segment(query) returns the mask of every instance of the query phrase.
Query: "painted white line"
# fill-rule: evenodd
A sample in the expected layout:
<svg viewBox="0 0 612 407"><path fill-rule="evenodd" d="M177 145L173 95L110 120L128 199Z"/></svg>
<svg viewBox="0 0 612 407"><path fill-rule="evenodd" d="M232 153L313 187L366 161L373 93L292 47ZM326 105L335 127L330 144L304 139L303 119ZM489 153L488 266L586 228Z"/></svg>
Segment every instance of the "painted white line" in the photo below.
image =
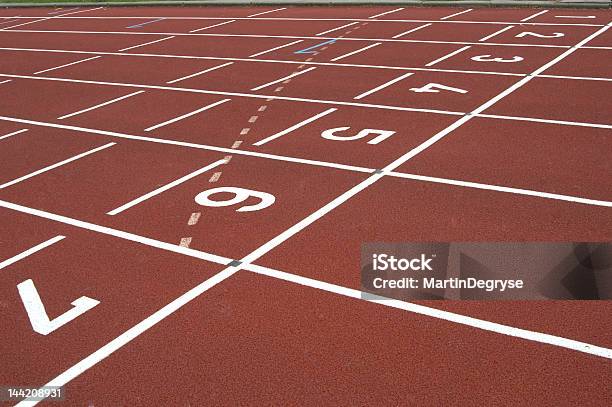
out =
<svg viewBox="0 0 612 407"><path fill-rule="evenodd" d="M6 139L15 135L23 133L28 131L28 129L22 129L17 131L16 131L6 134L2 136L0 136L0 140Z"/></svg>
<svg viewBox="0 0 612 407"><path fill-rule="evenodd" d="M471 317L413 303L382 297L371 300L365 300L361 291L273 269L252 264L242 266L245 270L270 277L340 295L376 304L422 315L503 335L564 348L605 358L612 359L612 349L602 347L566 338L510 326ZM376 296L370 294L371 298Z"/></svg>
<svg viewBox="0 0 612 407"><path fill-rule="evenodd" d="M260 52L250 55L249 58L251 58L266 54L267 53L280 49L299 43L304 41L303 40L299 40L283 45L279 46Z"/></svg>
<svg viewBox="0 0 612 407"><path fill-rule="evenodd" d="M253 17L266 14L275 12L280 11L287 9L286 7L282 7L284 8L280 8L263 12L258 13L247 16L248 17Z"/></svg>
<svg viewBox="0 0 612 407"><path fill-rule="evenodd" d="M584 77L577 77L558 75L553 75L539 74L538 77L543 78L549 78L564 79L577 80L598 81L612 81L612 78L606 78Z"/></svg>
<svg viewBox="0 0 612 407"><path fill-rule="evenodd" d="M54 19L63 18L63 16L66 16L74 14L92 11L104 8L102 7L98 7L91 9L81 10L70 12L64 13L66 14L55 15L50 17L46 17L41 19L37 19L33 21L31 21L0 29L0 31L3 30L9 30L18 27L35 23L48 20L50 19ZM36 17L18 17L21 19L38 18Z"/></svg>
<svg viewBox="0 0 612 407"><path fill-rule="evenodd" d="M560 15L556 15L553 17L558 18L565 18L584 19L594 19L597 17L595 16L581 16L573 15L575 16Z"/></svg>
<svg viewBox="0 0 612 407"><path fill-rule="evenodd" d="M179 245L179 246L184 247L189 247L191 243L192 239L192 237L187 237L185 238L181 238Z"/></svg>
<svg viewBox="0 0 612 407"><path fill-rule="evenodd" d="M92 106L88 108L84 109L65 115L58 117L58 120L60 120L75 116L83 113L97 109L128 98L146 92L144 91L137 91L105 102Z"/></svg>
<svg viewBox="0 0 612 407"><path fill-rule="evenodd" d="M3 80L5 81L0 81L0 84L8 83L12 81L10 80Z"/></svg>
<svg viewBox="0 0 612 407"><path fill-rule="evenodd" d="M441 184L485 190L542 198L576 203L597 206L612 208L612 201L599 200L574 196L518 188L487 184L427 176L396 172L389 172L387 175L394 177Z"/></svg>
<svg viewBox="0 0 612 407"><path fill-rule="evenodd" d="M366 50L377 46L383 44L379 42L364 47L346 54L340 56L332 59L331 61L334 62L340 60L358 53L360 53Z"/></svg>
<svg viewBox="0 0 612 407"><path fill-rule="evenodd" d="M406 31L396 35L392 37L394 39L399 38L410 33L420 30L420 29L428 27L432 25L432 23L428 23L412 29Z"/></svg>
<svg viewBox="0 0 612 407"><path fill-rule="evenodd" d="M543 14L547 13L550 10L545 10L541 11L520 20L520 22L526 22L533 19L534 18Z"/></svg>
<svg viewBox="0 0 612 407"><path fill-rule="evenodd" d="M444 17L440 18L440 20L446 20L459 15L472 11L474 9L469 9L449 15Z"/></svg>
<svg viewBox="0 0 612 407"><path fill-rule="evenodd" d="M507 27L505 27L491 34L480 39L479 38L479 42L483 42L488 40L514 27L515 26L511 25Z"/></svg>
<svg viewBox="0 0 612 407"><path fill-rule="evenodd" d="M376 92L389 86L397 82L401 81L401 80L414 74L415 73L407 73L405 74L400 76L381 85L377 87L367 91L353 98L356 99L361 99Z"/></svg>
<svg viewBox="0 0 612 407"><path fill-rule="evenodd" d="M183 77L166 82L167 84L171 84L175 83L194 77L222 68L226 66L232 65L235 62L229 62L224 64L209 68Z"/></svg>
<svg viewBox="0 0 612 407"><path fill-rule="evenodd" d="M3 189L28 179L59 167L87 156L112 146L117 143L112 142L102 146L92 149L67 159L43 168L13 180L0 185L0 189Z"/></svg>
<svg viewBox="0 0 612 407"><path fill-rule="evenodd" d="M96 56L94 57L88 58L70 63L51 68L39 71L34 73L34 75L35 75L55 70L65 67L73 65L92 60L97 59L102 57L100 56Z"/></svg>
<svg viewBox="0 0 612 407"><path fill-rule="evenodd" d="M158 124L152 126L145 129L146 132L151 131L165 126L179 121L189 117L210 109L227 102L232 99L223 99L213 103L196 110L174 118Z"/></svg>
<svg viewBox="0 0 612 407"><path fill-rule="evenodd" d="M420 145L401 156L382 170L383 173L392 171L440 140L457 128L464 124L516 90L525 85L537 75L548 69L574 52L585 44L606 31L611 26L605 26L581 41L568 50L558 56L552 60L533 71L530 75L523 78L511 86L495 96L475 109L467 115L462 117L458 120L436 134Z"/></svg>
<svg viewBox="0 0 612 407"><path fill-rule="evenodd" d="M7 24L20 21L19 19L16 19L12 20L0 22L0 25L5 24Z"/></svg>
<svg viewBox="0 0 612 407"><path fill-rule="evenodd" d="M188 225L191 226L196 225L198 222L201 216L201 212L195 212L193 213L192 213L188 221Z"/></svg>
<svg viewBox="0 0 612 407"><path fill-rule="evenodd" d="M79 8L77 7L66 10L61 8L57 10L52 12L51 12L46 13L49 15L60 14L64 12L70 12L68 11L78 10Z"/></svg>
<svg viewBox="0 0 612 407"><path fill-rule="evenodd" d="M233 143L231 147L232 149L236 149L241 145L243 141L239 140ZM248 133L247 131L245 134ZM241 133L242 135L242 132Z"/></svg>
<svg viewBox="0 0 612 407"><path fill-rule="evenodd" d="M102 135L116 138L133 140L198 149L233 154L271 159L284 162L291 162L344 170L370 173L375 170L372 169L355 166L301 158L271 154L245 150L238 150L236 149L243 141L237 141L229 148L194 143L150 137L133 135L103 130L66 125L15 118L0 116L0 120L32 125L37 125L42 127L57 128L85 133Z"/></svg>
<svg viewBox="0 0 612 407"><path fill-rule="evenodd" d="M249 123L253 123L257 121L258 117L259 116L251 116L248 121Z"/></svg>
<svg viewBox="0 0 612 407"><path fill-rule="evenodd" d="M133 49L134 49L148 45L165 41L176 37L174 36L170 36L164 38L152 41L137 45L125 48L119 50L119 52L127 51Z"/></svg>
<svg viewBox="0 0 612 407"><path fill-rule="evenodd" d="M320 113L303 121L296 124L280 132L270 136L255 143L252 145L259 146L267 143L271 141L279 138L293 131L306 125L319 119L320 118L332 113L336 111L336 108L331 108Z"/></svg>
<svg viewBox="0 0 612 407"><path fill-rule="evenodd" d="M3 74L0 73L0 77L5 77L29 79L48 81L75 83L96 84L123 87L149 89L171 90L181 92L215 95L219 95L229 97L243 97L256 99L292 101L326 105L365 107L377 109L396 111L406 111L430 113L459 116L465 114L462 112L455 112L424 108L417 108L354 102L336 101L313 99L275 95L268 95L249 93L230 92L206 90L191 88L171 87L154 85L132 84L72 79L65 78L34 76Z"/></svg>
<svg viewBox="0 0 612 407"><path fill-rule="evenodd" d="M26 250L4 261L0 262L0 270L5 268L43 249L52 245L65 238L65 236L58 235Z"/></svg>
<svg viewBox="0 0 612 407"><path fill-rule="evenodd" d="M550 119L537 118L525 117L517 117L501 115L487 114L480 113L476 115L479 117L490 118L496 119L520 121L533 122L554 124L563 125L594 128L612 129L612 124L606 124L588 123L569 121Z"/></svg>
<svg viewBox="0 0 612 407"><path fill-rule="evenodd" d="M453 56L458 54L472 47L468 46L465 46L446 55L442 57L428 63L425 66L429 67L434 65Z"/></svg>
<svg viewBox="0 0 612 407"><path fill-rule="evenodd" d="M79 228L130 241L171 252L180 254L195 258L220 264L226 264L232 261L232 259L197 250L181 247L176 245L127 232L95 224L60 215L0 200L0 207L61 223Z"/></svg>
<svg viewBox="0 0 612 407"><path fill-rule="evenodd" d="M205 30L216 27L231 23L237 21L235 20L230 20L228 21L227 21L212 25L197 29L196 29L189 31L189 33L193 33Z"/></svg>
<svg viewBox="0 0 612 407"><path fill-rule="evenodd" d="M209 181L210 183L214 183L218 181L220 178L222 174L222 172L216 172L210 177Z"/></svg>
<svg viewBox="0 0 612 407"><path fill-rule="evenodd" d="M128 209L153 197L171 189L189 180L213 169L221 165L226 164L226 160L222 159L214 162L193 172L171 182L146 194L141 196L122 205L108 212L107 215L114 216Z"/></svg>
<svg viewBox="0 0 612 407"><path fill-rule="evenodd" d="M369 17L369 19L373 19L382 16L397 12L403 10L404 10L403 6L402 8L399 8L381 13L374 15Z"/></svg>
<svg viewBox="0 0 612 407"><path fill-rule="evenodd" d="M354 25L359 24L358 22L352 22L338 27L315 34L317 36L325 35L326 34Z"/></svg>
<svg viewBox="0 0 612 407"><path fill-rule="evenodd" d="M272 85L285 81L285 80L293 78L308 72L316 69L316 67L311 67L304 70L295 72L289 75L279 79L256 87L251 89L251 91L257 91Z"/></svg>

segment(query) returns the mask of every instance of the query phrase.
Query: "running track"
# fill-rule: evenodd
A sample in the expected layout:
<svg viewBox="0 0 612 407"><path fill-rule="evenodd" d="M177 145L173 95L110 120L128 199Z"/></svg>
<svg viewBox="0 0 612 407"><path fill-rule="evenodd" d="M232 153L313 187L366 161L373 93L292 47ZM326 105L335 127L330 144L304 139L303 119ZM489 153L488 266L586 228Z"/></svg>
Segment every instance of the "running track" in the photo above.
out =
<svg viewBox="0 0 612 407"><path fill-rule="evenodd" d="M66 385L66 405L381 404L610 405L612 305L605 301L490 302L367 302L360 299L359 254L361 242L373 241L612 241L612 70L612 13L608 10L351 7L0 9L0 316L0 385Z"/></svg>

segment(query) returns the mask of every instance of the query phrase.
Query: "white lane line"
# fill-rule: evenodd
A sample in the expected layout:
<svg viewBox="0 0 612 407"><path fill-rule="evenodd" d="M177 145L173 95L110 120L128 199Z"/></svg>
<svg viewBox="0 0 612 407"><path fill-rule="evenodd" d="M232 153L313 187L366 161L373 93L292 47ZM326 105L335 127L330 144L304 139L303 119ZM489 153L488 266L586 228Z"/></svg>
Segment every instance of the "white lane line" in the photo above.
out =
<svg viewBox="0 0 612 407"><path fill-rule="evenodd" d="M541 11L520 20L520 22L525 22L531 20L536 17L546 13L550 10L544 10L542 11Z"/></svg>
<svg viewBox="0 0 612 407"><path fill-rule="evenodd" d="M60 14L65 12L74 11L72 10L77 10L80 8L76 7L75 8L67 9L68 10L64 9L61 8L57 10L52 12L48 12L47 14L49 15Z"/></svg>
<svg viewBox="0 0 612 407"><path fill-rule="evenodd" d="M414 32L432 25L432 23L428 23L406 31L396 35L392 37L394 39L399 38L410 33Z"/></svg>
<svg viewBox="0 0 612 407"><path fill-rule="evenodd" d="M191 226L196 225L198 222L201 216L201 212L193 212L190 217L188 221L188 225Z"/></svg>
<svg viewBox="0 0 612 407"><path fill-rule="evenodd" d="M462 117L458 120L439 132L423 143L400 157L386 167L382 169L383 173L393 170L406 162L423 151L443 138L451 132L464 124L516 90L520 88L529 82L537 75L548 69L574 52L579 48L607 30L611 26L605 26L581 41L568 50L558 56L552 60L533 71L530 75L523 78L475 109L467 115Z"/></svg>
<svg viewBox="0 0 612 407"><path fill-rule="evenodd" d="M376 92L389 86L397 82L401 81L401 80L414 74L415 73L407 73L403 75L402 75L379 86L365 92L353 98L356 99L361 99Z"/></svg>
<svg viewBox="0 0 612 407"><path fill-rule="evenodd" d="M446 20L459 15L473 11L473 9L469 9L449 15L444 17L440 18L440 20Z"/></svg>
<svg viewBox="0 0 612 407"><path fill-rule="evenodd" d="M16 22L21 21L18 19L14 19L16 20L12 20L0 22L0 25Z"/></svg>
<svg viewBox="0 0 612 407"><path fill-rule="evenodd" d="M0 29L0 31L3 30L9 30L18 27L35 23L48 20L51 19L56 19L61 18L64 16L80 13L92 11L104 8L102 7L95 7L97 8L81 10L70 12L64 13L66 14L55 15L53 16L35 20ZM35 17L19 17L22 18L37 18Z"/></svg>
<svg viewBox="0 0 612 407"><path fill-rule="evenodd" d="M127 51L133 49L134 49L148 45L165 41L176 37L174 36L170 36L164 38L152 41L137 45L125 48L118 50L120 52Z"/></svg>
<svg viewBox="0 0 612 407"><path fill-rule="evenodd" d="M58 120L60 120L75 116L83 113L97 109L128 98L146 92L144 91L137 91L108 101L92 106L88 108L84 109L68 114L58 117Z"/></svg>
<svg viewBox="0 0 612 407"><path fill-rule="evenodd" d="M367 18L372 19L382 16L397 12L403 10L404 10L403 6L402 8L399 8L381 13L374 15L370 17Z"/></svg>
<svg viewBox="0 0 612 407"><path fill-rule="evenodd" d="M597 17L595 16L579 16L573 15L575 16L560 15L556 15L553 17L558 18L566 18L585 19L594 19Z"/></svg>
<svg viewBox="0 0 612 407"><path fill-rule="evenodd" d="M185 255L194 258L221 264L226 264L232 261L231 259L201 251L181 247L177 245L142 236L116 229L111 228L48 212L0 200L0 207L42 218L83 229L118 238L138 243L171 252Z"/></svg>
<svg viewBox="0 0 612 407"><path fill-rule="evenodd" d="M235 20L230 20L228 21L227 21L212 25L197 29L196 29L189 31L189 33L193 33L205 30L216 27L231 23L237 21Z"/></svg>
<svg viewBox="0 0 612 407"><path fill-rule="evenodd" d="M548 78L565 79L578 80L599 81L612 81L612 78L606 78L584 77L576 77L559 75L555 75L539 74L538 77L543 78ZM582 49L585 47L581 48Z"/></svg>
<svg viewBox="0 0 612 407"><path fill-rule="evenodd" d="M102 146L92 149L67 159L59 162L40 169L13 180L0 185L0 189L3 189L41 174L82 158L95 153L102 150L111 147L117 143L112 142Z"/></svg>
<svg viewBox="0 0 612 407"><path fill-rule="evenodd" d="M2 136L0 136L0 140L6 139L13 136L21 133L26 132L29 130L27 129L23 129L16 131L6 134Z"/></svg>
<svg viewBox="0 0 612 407"><path fill-rule="evenodd" d="M331 108L320 113L303 121L296 124L280 132L270 136L255 143L252 145L259 146L267 143L271 141L279 138L293 131L306 125L319 119L320 118L332 113L336 111L336 108Z"/></svg>
<svg viewBox="0 0 612 407"><path fill-rule="evenodd" d="M30 76L20 75L4 74L0 73L0 77L2 76L14 78L18 78L75 83L97 84L121 87L148 89L171 90L181 92L215 95L230 97L241 97L257 99L290 101L329 105L346 106L365 107L377 109L396 111L406 111L430 113L459 116L465 114L464 112L457 112L440 110L425 108L416 108L399 106L385 105L367 103L325 100L285 96L264 95L260 94L206 90L200 89L138 84L130 84L114 82L108 82L50 77Z"/></svg>
<svg viewBox="0 0 612 407"><path fill-rule="evenodd" d="M2 80L4 81L0 81L0 85L1 84L7 83L12 81L10 80Z"/></svg>
<svg viewBox="0 0 612 407"><path fill-rule="evenodd" d="M429 67L434 65L453 56L458 54L472 47L470 46L465 46L446 55L442 57L428 63L425 66Z"/></svg>
<svg viewBox="0 0 612 407"><path fill-rule="evenodd" d="M480 39L479 38L479 42L483 42L488 40L510 29L514 27L515 26L511 25L507 27L505 27L491 34Z"/></svg>
<svg viewBox="0 0 612 407"><path fill-rule="evenodd" d="M251 91L257 91L267 87L284 81L298 76L308 72L316 69L316 67L311 67L304 70L295 72L289 75L274 81L270 82L264 84L251 89Z"/></svg>
<svg viewBox="0 0 612 407"><path fill-rule="evenodd" d="M41 243L30 248L4 261L0 262L0 270L5 268L43 249L52 245L65 238L65 236L58 235Z"/></svg>
<svg viewBox="0 0 612 407"><path fill-rule="evenodd" d="M359 24L359 22L352 22L332 29L315 34L317 36L325 35L326 34L354 25Z"/></svg>
<svg viewBox="0 0 612 407"><path fill-rule="evenodd" d="M299 43L304 41L302 40L298 40L284 45L279 46L263 51L250 55L249 58L251 58L266 54L267 53L280 49Z"/></svg>
<svg viewBox="0 0 612 407"><path fill-rule="evenodd" d="M340 56L332 59L330 60L333 62L340 60L358 53L360 53L366 50L377 46L383 44L379 42L364 47L346 54Z"/></svg>
<svg viewBox="0 0 612 407"><path fill-rule="evenodd" d="M271 154L245 150L236 150L242 141L237 141L229 148L165 139L127 134L103 130L87 128L82 127L35 121L25 119L11 118L4 116L0 116L0 120L32 125L37 125L43 127L56 128L92 134L102 135L116 138L134 140L197 149L233 154L271 159L283 162L290 162L306 164L316 166L346 170L367 173L371 173L375 169L366 169L362 167L294 157Z"/></svg>
<svg viewBox="0 0 612 407"><path fill-rule="evenodd" d="M65 67L73 65L92 60L97 59L102 57L100 56L96 56L94 57L88 58L70 63L51 68L39 71L34 73L34 75L35 75L55 70Z"/></svg>
<svg viewBox="0 0 612 407"><path fill-rule="evenodd" d="M287 9L287 7L282 7L284 8L280 8L263 12L258 13L247 16L248 17L253 17L266 14L275 12L280 11Z"/></svg>
<svg viewBox="0 0 612 407"><path fill-rule="evenodd" d="M612 124L606 124L588 123L569 121L550 119L537 118L525 117L517 117L501 115L489 114L480 113L475 116L481 117L505 120L507 120L533 122L554 124L563 125L594 128L608 129L612 129Z"/></svg>
<svg viewBox="0 0 612 407"><path fill-rule="evenodd" d="M270 277L340 295L418 314L487 331L540 343L547 344L572 350L605 358L612 359L612 349L602 347L566 338L510 326L471 317L417 304L389 298L370 296L377 299L365 300L361 291L273 269L252 264L242 266L245 270Z"/></svg>
<svg viewBox="0 0 612 407"><path fill-rule="evenodd" d="M222 159L214 162L193 172L171 182L165 185L139 197L128 202L108 212L107 215L114 216L132 207L166 191L204 173L221 165L226 164L226 160Z"/></svg>
<svg viewBox="0 0 612 407"><path fill-rule="evenodd" d="M175 83L194 77L222 68L226 66L232 65L235 62L229 62L224 64L223 64L200 71L183 77L166 82L167 84L171 84Z"/></svg>
<svg viewBox="0 0 612 407"><path fill-rule="evenodd" d="M213 103L196 110L174 118L158 124L152 126L145 129L146 132L151 131L165 126L179 121L189 117L210 109L227 102L232 99L223 99Z"/></svg>
<svg viewBox="0 0 612 407"><path fill-rule="evenodd" d="M597 206L612 208L612 201L599 200L574 196L562 194L551 193L539 191L496 185L473 182L427 176L397 172L389 172L387 175L398 178L408 179L426 182L442 184L476 189L493 191L549 199L576 203Z"/></svg>

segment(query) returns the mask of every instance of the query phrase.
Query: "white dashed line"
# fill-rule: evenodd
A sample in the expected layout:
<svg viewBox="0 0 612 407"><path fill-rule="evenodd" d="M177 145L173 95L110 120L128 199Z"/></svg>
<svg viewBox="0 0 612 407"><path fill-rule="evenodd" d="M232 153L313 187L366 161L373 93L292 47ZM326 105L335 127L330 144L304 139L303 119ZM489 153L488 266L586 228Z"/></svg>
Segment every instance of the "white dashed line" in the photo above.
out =
<svg viewBox="0 0 612 407"><path fill-rule="evenodd" d="M216 172L210 177L209 181L210 183L214 183L218 181L220 178L222 174L222 172Z"/></svg>
<svg viewBox="0 0 612 407"><path fill-rule="evenodd" d="M195 212L193 213L192 213L188 221L188 225L191 226L196 225L198 222L201 216L201 212Z"/></svg>
<svg viewBox="0 0 612 407"><path fill-rule="evenodd" d="M185 238L181 238L179 245L180 247L184 247L187 248L190 246L192 239L192 237L183 237Z"/></svg>

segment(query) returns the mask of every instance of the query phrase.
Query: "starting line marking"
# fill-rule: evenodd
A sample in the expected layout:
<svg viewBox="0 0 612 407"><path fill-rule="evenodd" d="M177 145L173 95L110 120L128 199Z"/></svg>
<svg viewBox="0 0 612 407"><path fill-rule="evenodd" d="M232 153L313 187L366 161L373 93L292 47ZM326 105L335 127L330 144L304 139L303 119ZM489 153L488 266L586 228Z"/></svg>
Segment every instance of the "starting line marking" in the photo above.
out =
<svg viewBox="0 0 612 407"><path fill-rule="evenodd" d="M399 38L410 33L420 30L420 29L428 27L432 25L432 23L428 23L412 29L406 31L396 35L392 37L394 39Z"/></svg>
<svg viewBox="0 0 612 407"><path fill-rule="evenodd" d="M146 194L124 204L108 212L107 215L113 216L118 214L142 202L171 189L187 181L221 165L226 164L226 160L222 159L214 162L191 173L184 176L169 183Z"/></svg>
<svg viewBox="0 0 612 407"><path fill-rule="evenodd" d="M520 22L525 22L530 20L540 15L547 13L550 10L544 10L542 11L541 11L520 20Z"/></svg>
<svg viewBox="0 0 612 407"><path fill-rule="evenodd" d="M248 17L253 17L266 14L271 13L278 11L281 11L287 9L286 7L282 7L284 8L280 8L263 12L257 13L247 16Z"/></svg>
<svg viewBox="0 0 612 407"><path fill-rule="evenodd" d="M307 48L299 50L294 52L294 54L316 54L316 51L311 51L313 50L320 47L324 46L328 44L336 43L336 39L332 39L322 43L316 44Z"/></svg>
<svg viewBox="0 0 612 407"><path fill-rule="evenodd" d="M92 106L88 108L84 109L65 115L58 117L58 120L60 120L75 116L86 112L94 110L101 107L106 106L111 104L128 98L146 92L144 91L137 91L105 102Z"/></svg>
<svg viewBox="0 0 612 407"><path fill-rule="evenodd" d="M232 99L223 99L203 107L196 110L174 118L147 128L143 131L151 131L165 126L179 121L189 117L210 109L227 102Z"/></svg>
<svg viewBox="0 0 612 407"><path fill-rule="evenodd" d="M465 46L448 54L428 63L425 66L427 67L432 66L438 63L462 52L472 47L470 46Z"/></svg>
<svg viewBox="0 0 612 407"><path fill-rule="evenodd" d="M230 20L228 21L227 21L212 25L197 29L196 29L189 31L189 33L193 33L205 30L216 27L231 23L237 21L235 20Z"/></svg>
<svg viewBox="0 0 612 407"><path fill-rule="evenodd" d="M455 16L457 16L474 10L472 9L468 9L466 10L449 15L444 17L440 18L440 20L446 20L451 18Z"/></svg>
<svg viewBox="0 0 612 407"><path fill-rule="evenodd" d="M2 28L0 30L9 30L18 27L35 23L52 19L56 19L61 18L64 16L80 13L101 9L104 7L97 7L91 9L79 10L49 17L42 18L8 27ZM14 18L26 19L33 18L38 18L36 17L23 17L15 16Z"/></svg>
<svg viewBox="0 0 612 407"><path fill-rule="evenodd" d="M134 28L138 28L143 26L146 25L164 20L165 18L162 17L154 20L145 22L138 24L126 27L127 28L129 29Z"/></svg>
<svg viewBox="0 0 612 407"><path fill-rule="evenodd" d="M511 26L505 27L491 34L480 39L479 38L479 42L483 42L488 40L514 27L514 25L509 25Z"/></svg>
<svg viewBox="0 0 612 407"><path fill-rule="evenodd" d="M317 67L311 67L304 70L295 72L289 75L276 80L256 87L251 89L251 91L257 91L267 87L284 81L298 76L313 70L317 69Z"/></svg>
<svg viewBox="0 0 612 407"><path fill-rule="evenodd" d="M70 63L47 69L36 72L32 75L35 75L55 70L65 67L73 65L92 60L97 59L102 57L100 56L96 56L94 57L88 58Z"/></svg>
<svg viewBox="0 0 612 407"><path fill-rule="evenodd" d="M270 52L287 47L298 43L303 42L303 40L299 40L283 45L272 48L258 53L250 55L249 58L252 58L258 56L263 55Z"/></svg>
<svg viewBox="0 0 612 407"><path fill-rule="evenodd" d="M330 60L333 62L337 61L364 51L371 48L381 45L383 43L378 42L377 43L371 44L362 48L359 49L340 56L332 59Z"/></svg>
<svg viewBox="0 0 612 407"><path fill-rule="evenodd" d="M319 36L324 35L329 33L335 31L351 26L358 24L360 23L358 22L353 22L329 30L321 32L314 35Z"/></svg>
<svg viewBox="0 0 612 407"><path fill-rule="evenodd" d="M392 10L380 13L369 17L369 19L373 19L381 16L393 13L403 10L404 10L403 6L402 8L399 8Z"/></svg>
<svg viewBox="0 0 612 407"><path fill-rule="evenodd" d="M174 36L170 36L168 37L152 41L137 45L125 48L119 50L117 51L122 52L133 49L148 45L164 41L174 38L176 37Z"/></svg>
<svg viewBox="0 0 612 407"><path fill-rule="evenodd" d="M381 85L363 93L353 98L356 99L361 99L376 92L389 86L397 82L401 81L401 80L414 74L415 73L407 73L405 74L400 76Z"/></svg>
<svg viewBox="0 0 612 407"><path fill-rule="evenodd" d="M65 236L58 235L34 246L10 258L0 262L0 270L5 268L31 255L52 245L65 238Z"/></svg>
<svg viewBox="0 0 612 407"><path fill-rule="evenodd" d="M26 132L29 130L27 129L23 129L16 131L6 134L2 136L0 136L0 140L6 139L13 136L21 133Z"/></svg>
<svg viewBox="0 0 612 407"><path fill-rule="evenodd" d="M226 66L232 65L235 62L229 62L224 64L209 68L183 77L166 82L167 84L171 84L179 82L183 80L191 78L206 73L222 68Z"/></svg>
<svg viewBox="0 0 612 407"><path fill-rule="evenodd" d="M97 152L115 145L116 143L112 142L102 146L92 149L67 159L59 162L40 169L13 180L0 185L0 189L3 189L43 173L59 167L87 156Z"/></svg>
<svg viewBox="0 0 612 407"><path fill-rule="evenodd" d="M252 145L256 146L260 146L267 143L271 141L279 138L293 131L306 125L319 119L320 118L332 113L336 111L336 108L331 108L320 113L303 121L296 124L282 131L268 137L257 142Z"/></svg>

